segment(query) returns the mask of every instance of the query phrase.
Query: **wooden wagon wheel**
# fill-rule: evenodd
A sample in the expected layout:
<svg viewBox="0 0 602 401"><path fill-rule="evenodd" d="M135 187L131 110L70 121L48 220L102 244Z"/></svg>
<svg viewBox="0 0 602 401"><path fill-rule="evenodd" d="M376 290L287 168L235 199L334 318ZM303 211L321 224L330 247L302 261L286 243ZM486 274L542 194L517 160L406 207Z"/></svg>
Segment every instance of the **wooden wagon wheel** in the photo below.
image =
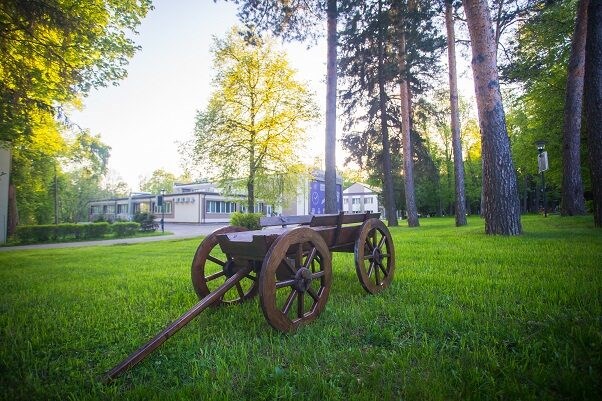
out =
<svg viewBox="0 0 602 401"><path fill-rule="evenodd" d="M355 243L355 258L356 272L363 287L368 293L376 293L389 286L393 278L395 257L392 238L388 229L379 219L373 218L366 221L362 226L358 237Z"/></svg>
<svg viewBox="0 0 602 401"><path fill-rule="evenodd" d="M276 329L285 332L293 331L302 324L312 321L321 313L326 304L330 290L332 274L331 254L323 238L315 231L307 227L299 227L279 236L268 250L261 269L259 288L260 303L264 315L270 325Z"/></svg>
<svg viewBox="0 0 602 401"><path fill-rule="evenodd" d="M235 232L248 231L245 227L227 226L215 231L205 238L198 247L192 262L191 271L191 276L194 289L200 299L204 298L222 284L239 270L244 267L248 267L253 261L237 259L223 253L218 244L217 235ZM256 295L258 286L257 275L256 271L252 271L222 296L219 301L216 301L213 306L239 303L249 299Z"/></svg>

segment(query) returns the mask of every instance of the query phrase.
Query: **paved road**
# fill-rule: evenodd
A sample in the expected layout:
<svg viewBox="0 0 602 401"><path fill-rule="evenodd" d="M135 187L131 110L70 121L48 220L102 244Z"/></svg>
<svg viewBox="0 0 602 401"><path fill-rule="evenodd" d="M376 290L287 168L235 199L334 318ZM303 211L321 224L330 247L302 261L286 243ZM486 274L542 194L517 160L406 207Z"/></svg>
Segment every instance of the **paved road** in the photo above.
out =
<svg viewBox="0 0 602 401"><path fill-rule="evenodd" d="M171 235L156 236L150 237L128 238L108 240L63 243L15 246L9 247L0 247L0 252L17 250L34 249L63 248L93 246L102 246L118 244L133 243L147 242L185 238L192 238L207 235L217 229L226 225L228 223L212 224L185 224L165 223L165 232L174 233Z"/></svg>

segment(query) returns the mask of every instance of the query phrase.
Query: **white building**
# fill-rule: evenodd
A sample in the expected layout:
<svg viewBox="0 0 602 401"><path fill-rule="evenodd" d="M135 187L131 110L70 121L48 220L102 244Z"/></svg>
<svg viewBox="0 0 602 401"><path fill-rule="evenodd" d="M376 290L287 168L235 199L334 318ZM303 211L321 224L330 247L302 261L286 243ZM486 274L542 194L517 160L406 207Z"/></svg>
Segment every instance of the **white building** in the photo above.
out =
<svg viewBox="0 0 602 401"><path fill-rule="evenodd" d="M359 183L355 183L343 191L343 211L347 213L357 213L372 212L376 213L379 212L378 193L377 191L364 184Z"/></svg>
<svg viewBox="0 0 602 401"><path fill-rule="evenodd" d="M131 220L134 214L141 212L151 212L159 219L164 216L164 222L181 223L192 223L196 224L229 222L232 212L245 212L247 207L245 194L223 195L218 187L212 183L193 183L191 184L175 184L171 192L163 195L163 210L158 204L159 194L139 193L133 193L127 198L108 199L89 202L89 220L94 221L100 218L111 221L118 220ZM262 201L258 201L255 206L255 211L269 216L274 214L291 215L324 214L324 183L323 172L316 171L300 182L295 194L283 194L283 206L276 208ZM344 208L342 200L342 179L337 176L337 201L339 210ZM378 204L376 200L375 209L365 209L378 211Z"/></svg>

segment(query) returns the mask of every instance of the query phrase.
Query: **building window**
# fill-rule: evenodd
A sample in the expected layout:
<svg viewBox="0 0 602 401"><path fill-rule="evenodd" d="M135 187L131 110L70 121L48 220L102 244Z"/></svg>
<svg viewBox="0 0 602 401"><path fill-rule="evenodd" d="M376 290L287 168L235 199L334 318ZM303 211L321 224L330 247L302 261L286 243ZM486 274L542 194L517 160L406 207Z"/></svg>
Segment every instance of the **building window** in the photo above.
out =
<svg viewBox="0 0 602 401"><path fill-rule="evenodd" d="M162 213L161 207L156 204L153 204L153 213L157 214L160 213L171 214L172 212L172 201L164 201L163 206L164 210Z"/></svg>
<svg viewBox="0 0 602 401"><path fill-rule="evenodd" d="M360 198L358 197L353 197L352 199L352 203L353 205L360 204Z"/></svg>
<svg viewBox="0 0 602 401"><path fill-rule="evenodd" d="M344 198L343 201L344 204L348 204L348 198Z"/></svg>
<svg viewBox="0 0 602 401"><path fill-rule="evenodd" d="M101 212L101 206L97 205L95 205L90 207L90 213L93 214L100 214Z"/></svg>
<svg viewBox="0 0 602 401"><path fill-rule="evenodd" d="M217 201L207 200L206 203L206 213L227 214L232 213L236 211L236 202Z"/></svg>
<svg viewBox="0 0 602 401"><path fill-rule="evenodd" d="M128 212L128 204L118 204L117 207L117 213L120 214L127 214Z"/></svg>
<svg viewBox="0 0 602 401"><path fill-rule="evenodd" d="M373 198L371 197L366 197L368 198L364 198L364 204L373 204Z"/></svg>

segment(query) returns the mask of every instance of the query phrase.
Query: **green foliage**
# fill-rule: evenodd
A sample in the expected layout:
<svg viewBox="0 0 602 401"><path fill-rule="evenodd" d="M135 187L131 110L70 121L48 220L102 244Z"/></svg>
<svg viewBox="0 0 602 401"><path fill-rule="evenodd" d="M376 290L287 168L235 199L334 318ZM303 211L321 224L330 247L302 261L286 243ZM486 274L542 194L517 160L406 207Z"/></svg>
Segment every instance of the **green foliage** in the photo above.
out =
<svg viewBox="0 0 602 401"><path fill-rule="evenodd" d="M42 0L33 2L28 0L9 0L0 2L0 18L2 29L0 40L0 140L14 140L22 136L29 136L35 128L31 117L42 114L51 118L63 112L63 105L78 102L78 96L87 93L90 89L107 85L125 77L127 61L138 48L128 36L135 29L152 6L150 0L140 0L125 3L121 0L59 1Z"/></svg>
<svg viewBox="0 0 602 401"><path fill-rule="evenodd" d="M111 231L118 237L127 237L135 235L138 230L140 230L141 224L137 222L116 222L111 225Z"/></svg>
<svg viewBox="0 0 602 401"><path fill-rule="evenodd" d="M510 101L511 107L507 116L508 131L511 139L513 159L519 174L519 180L537 175L537 151L533 141L546 140L550 169L546 174L546 184L551 190L548 196L549 202L559 198L559 189L562 183L562 133L568 63L574 26L577 0L551 3L533 15L519 28L510 63L502 68L504 79L521 85L523 90ZM582 157L584 186L589 188L589 176L587 169L586 157ZM586 152L587 142L582 140L582 149Z"/></svg>
<svg viewBox="0 0 602 401"><path fill-rule="evenodd" d="M120 246L0 252L0 303L7 306L0 315L0 382L5 400L79 399L92 400L126 399L131 400L463 400L593 400L601 398L602 344L600 329L602 277L599 273L602 237L589 218L570 218L529 216L524 218L524 234L513 238L484 236L482 219L470 218L468 227L454 228L453 219L421 219L421 228L391 228L396 249L396 273L392 285L379 295L368 296L358 283L351 254L333 254L333 285L325 311L312 323L291 334L276 333L266 322L256 299L234 307L212 309L199 316L170 339L160 349L112 384L102 384L97 378L199 301L190 284L190 263L200 240L192 239Z"/></svg>
<svg viewBox="0 0 602 401"><path fill-rule="evenodd" d="M21 243L42 243L51 241L62 241L88 239L96 239L103 238L109 231L109 223L105 222L99 222L88 224L75 224L69 223L54 225L24 225L18 226L15 235L16 239Z"/></svg>
<svg viewBox="0 0 602 401"><path fill-rule="evenodd" d="M140 190L154 194L159 194L163 190L167 191L167 194L173 190L174 184L178 179L174 174L166 171L162 169L154 170L150 178L145 177L141 179L140 184Z"/></svg>
<svg viewBox="0 0 602 401"><path fill-rule="evenodd" d="M233 28L224 39L215 39L213 51L215 76L212 85L213 89L206 109L197 113L195 133L191 146L181 148L182 152L210 174L215 182L220 182L226 193L246 191L250 212L255 204L255 198L264 199L261 183L276 175L288 175L295 172L304 143L306 125L318 118L318 108L306 84L296 79L295 72L290 66L285 55L276 49L275 41L253 35L246 37L237 28Z"/></svg>
<svg viewBox="0 0 602 401"><path fill-rule="evenodd" d="M234 226L246 227L251 230L256 230L261 228L260 223L260 219L263 215L260 213L248 213L235 212L231 216L230 224Z"/></svg>
<svg viewBox="0 0 602 401"><path fill-rule="evenodd" d="M159 224L155 221L155 217L152 213L148 212L139 212L134 215L133 220L140 224L140 230L144 232L148 232L158 230Z"/></svg>

